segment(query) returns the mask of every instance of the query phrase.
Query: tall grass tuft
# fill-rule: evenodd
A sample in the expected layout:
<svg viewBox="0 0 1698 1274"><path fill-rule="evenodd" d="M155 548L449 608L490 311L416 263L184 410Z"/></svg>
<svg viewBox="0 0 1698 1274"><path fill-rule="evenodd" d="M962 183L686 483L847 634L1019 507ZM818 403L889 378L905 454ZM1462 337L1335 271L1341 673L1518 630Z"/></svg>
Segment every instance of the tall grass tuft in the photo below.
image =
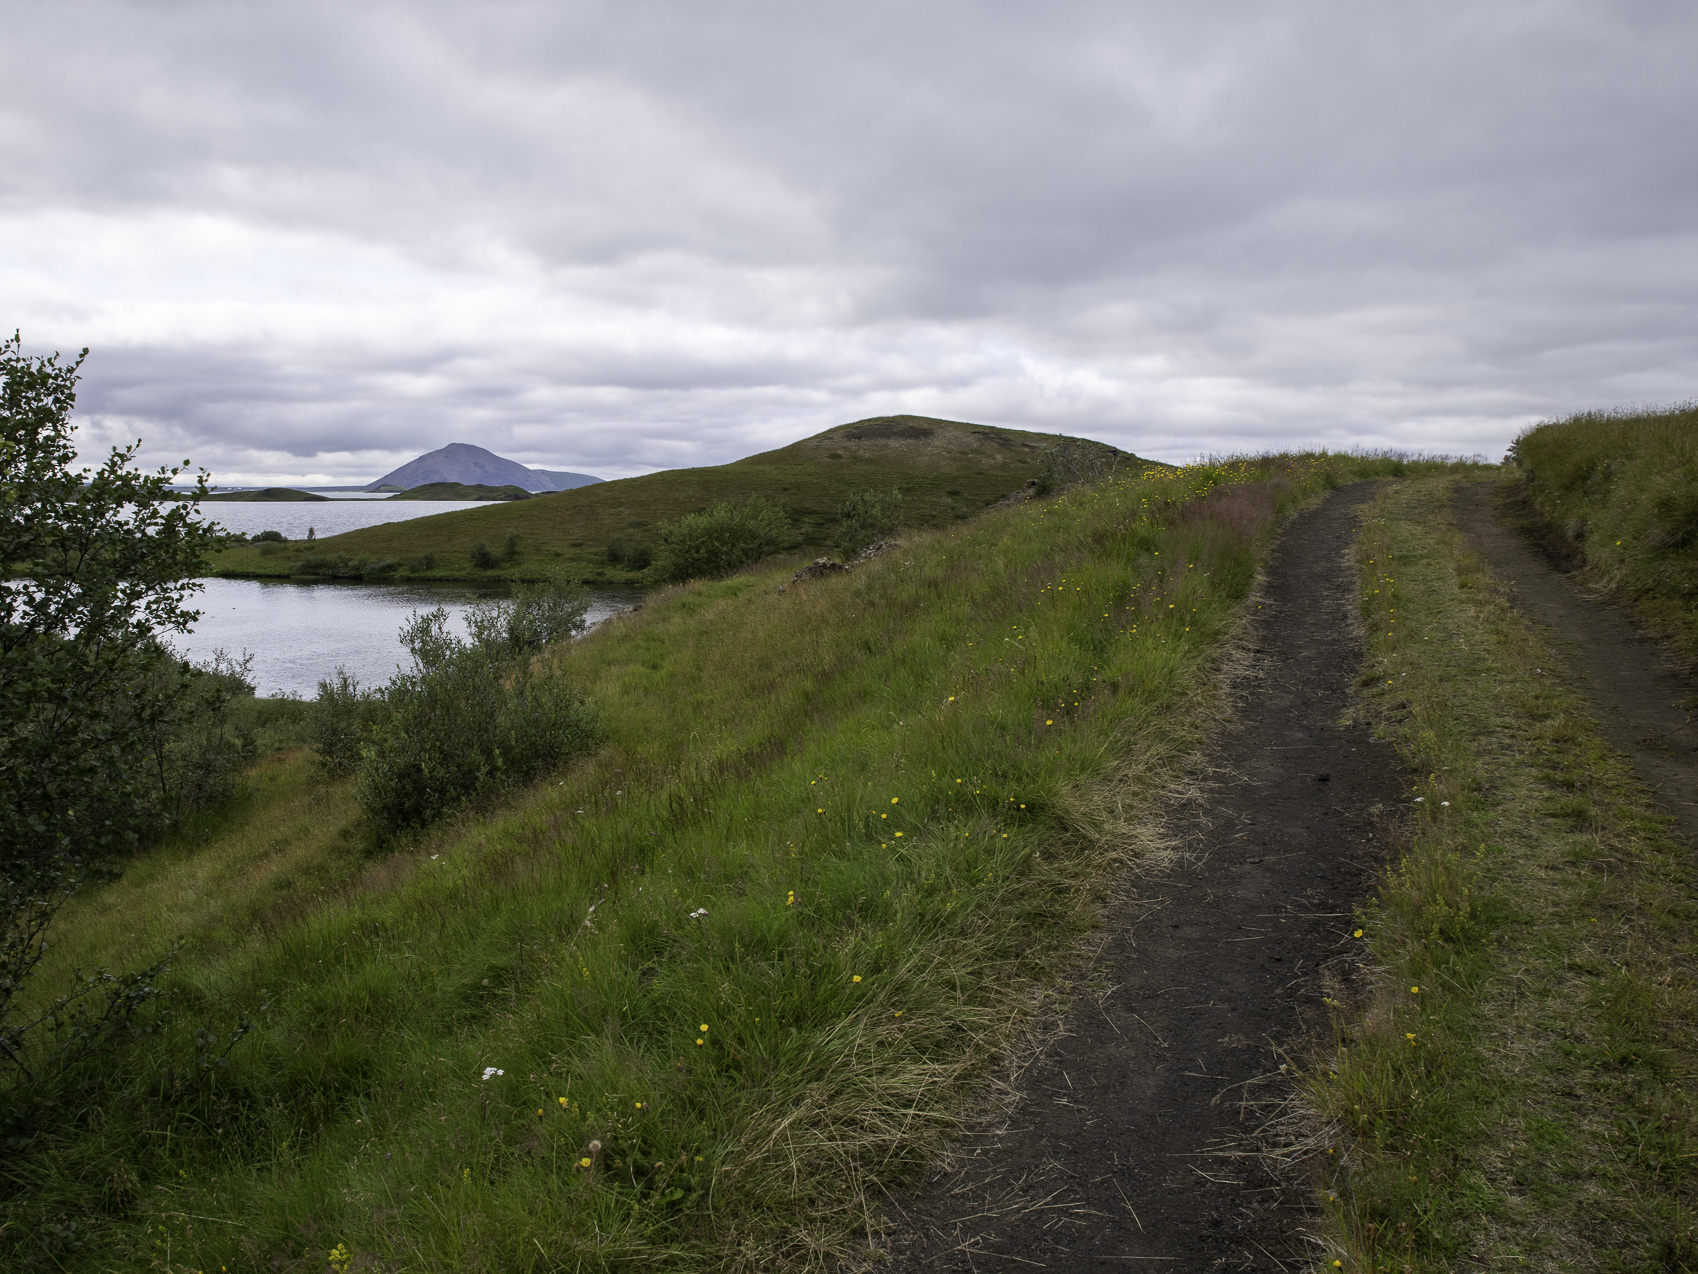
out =
<svg viewBox="0 0 1698 1274"><path fill-rule="evenodd" d="M1587 412L1537 426L1518 437L1510 454L1524 481L1526 496L1568 552L1579 558L1592 585L1636 606L1659 628L1674 637L1689 659L1698 660L1698 404L1689 403L1658 411Z"/></svg>

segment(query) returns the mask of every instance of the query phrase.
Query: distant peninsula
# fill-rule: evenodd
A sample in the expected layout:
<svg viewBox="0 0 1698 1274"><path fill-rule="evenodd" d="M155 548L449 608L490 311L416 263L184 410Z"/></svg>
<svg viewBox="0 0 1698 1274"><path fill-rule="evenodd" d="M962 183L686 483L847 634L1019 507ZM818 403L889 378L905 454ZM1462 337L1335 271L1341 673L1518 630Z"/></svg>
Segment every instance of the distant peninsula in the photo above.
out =
<svg viewBox="0 0 1698 1274"><path fill-rule="evenodd" d="M201 497L201 501L236 502L326 502L330 498L323 495L291 488L279 487L270 487L262 489L219 492Z"/></svg>
<svg viewBox="0 0 1698 1274"><path fill-rule="evenodd" d="M496 488L514 486L528 493L568 490L604 481L591 475L562 471L536 470L472 444L454 443L420 456L367 485L364 489L370 492L413 492L423 487L441 484ZM501 497L448 495L422 497L409 494L408 498L463 499L505 498Z"/></svg>

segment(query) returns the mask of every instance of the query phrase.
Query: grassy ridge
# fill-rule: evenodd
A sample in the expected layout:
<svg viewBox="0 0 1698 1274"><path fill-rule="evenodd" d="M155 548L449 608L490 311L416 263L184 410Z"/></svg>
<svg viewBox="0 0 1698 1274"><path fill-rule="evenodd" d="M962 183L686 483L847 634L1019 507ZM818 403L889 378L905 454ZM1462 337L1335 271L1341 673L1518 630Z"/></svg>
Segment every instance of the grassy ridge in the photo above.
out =
<svg viewBox="0 0 1698 1274"><path fill-rule="evenodd" d="M1654 628L1672 638L1689 662L1698 662L1698 404L1651 412L1586 413L1533 428L1519 437L1512 452L1525 482L1524 494L1552 539L1583 564L1585 576L1593 586L1635 607Z"/></svg>
<svg viewBox="0 0 1698 1274"><path fill-rule="evenodd" d="M1364 1001L1339 1008L1337 1047L1310 1076L1312 1099L1325 1120L1324 1193L1337 1260L1353 1271L1488 1269L1672 1270L1698 1268L1698 1113L1691 1087L1698 1050L1698 997L1694 993L1694 885L1689 858L1560 675L1561 662L1507 603L1452 523L1449 479L1428 479L1394 488L1373 506L1358 548L1370 657L1364 676L1365 704L1422 779L1409 794L1410 839L1357 933L1369 989Z"/></svg>
<svg viewBox="0 0 1698 1274"><path fill-rule="evenodd" d="M796 548L818 553L829 548L841 504L855 491L902 488L904 525L915 528L942 528L975 516L1037 475L1043 447L1061 441L1057 436L906 416L877 419L841 426L780 449L719 466L674 470L591 485L514 502L372 527L316 541L309 551L320 556L397 561L418 578L533 578L560 572L595 582L636 583L638 574L608 560L607 546L615 537L653 547L658 526L725 500L761 496L783 507L791 518ZM307 548L300 545L239 546L217 556L212 573L286 577ZM488 571L473 567L471 549L477 542L499 551L510 534L517 536L518 558ZM1081 447L1112 451L1101 444L1081 443ZM1127 456L1134 469L1146 463Z"/></svg>
<svg viewBox="0 0 1698 1274"><path fill-rule="evenodd" d="M215 1024L264 1003L227 1069L197 1070L186 1025L94 1074L42 1111L1 1167L0 1248L19 1261L48 1249L66 1268L320 1268L334 1249L359 1268L593 1270L641 1260L682 1268L811 1268L865 1243L876 1192L915 1178L1026 999L1092 913L1097 888L1142 842L1151 810L1217 707L1210 674L1279 512L1338 479L1391 471L1392 463L1304 457L1273 464L1149 471L920 538L850 574L788 587L776 569L671 590L571 647L564 657L605 715L611 742L589 762L368 865L349 885L270 911L240 893L209 926L245 935L202 945L177 970L190 1019ZM140 874L81 904L66 939L88 959L126 932L126 916L157 903ZM271 818L262 810L200 852L217 860ZM292 853L291 832L279 825L274 852Z"/></svg>

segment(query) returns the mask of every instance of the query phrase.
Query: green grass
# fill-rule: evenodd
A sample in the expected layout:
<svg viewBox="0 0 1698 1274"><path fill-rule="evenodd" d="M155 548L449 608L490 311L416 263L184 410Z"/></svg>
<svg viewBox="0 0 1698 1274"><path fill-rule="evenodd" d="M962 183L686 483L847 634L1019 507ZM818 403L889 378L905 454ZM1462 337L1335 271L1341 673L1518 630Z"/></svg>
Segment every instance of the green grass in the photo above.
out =
<svg viewBox="0 0 1698 1274"><path fill-rule="evenodd" d="M71 970L134 965L143 953L163 953L179 935L185 939L185 959L200 961L248 944L253 933L286 926L366 867L372 840L362 824L349 780L326 783L305 748L270 755L245 774L240 794L221 808L197 814L159 846L135 858L115 885L91 887L60 917L52 934L52 957L24 994L26 1009L68 989Z"/></svg>
<svg viewBox="0 0 1698 1274"><path fill-rule="evenodd" d="M1336 1258L1352 1271L1498 1269L1639 1271L1689 1269L1698 1263L1698 1116L1691 1091L1698 1025L1693 979L1695 900L1689 859L1622 759L1609 752L1553 653L1507 603L1452 523L1449 479L1418 479L1388 492L1372 508L1358 548L1370 651L1362 702L1421 778L1408 794L1409 840L1361 922L1362 985L1339 989L1338 1039L1310 1073L1310 1095L1322 1118L1323 1200Z"/></svg>
<svg viewBox="0 0 1698 1274"><path fill-rule="evenodd" d="M1398 468L1388 461L1303 456L1274 462L1140 472L909 541L849 574L795 584L777 567L665 590L561 654L603 715L609 742L589 760L413 841L355 860L345 787L325 788L322 820L308 819L287 757L245 815L173 861L145 862L71 910L67 958L142 963L179 927L211 934L177 963L179 1022L26 1111L0 1164L0 1254L63 1269L321 1269L335 1248L357 1269L815 1269L867 1247L882 1192L916 1182L1042 983L1062 969L1110 877L1149 843L1150 827L1220 708L1215 676L1278 515L1330 484ZM191 1027L222 1034L245 1011L259 1022L222 1069L197 1069Z"/></svg>
<svg viewBox="0 0 1698 1274"><path fill-rule="evenodd" d="M1690 404L1661 411L1586 413L1536 427L1517 438L1514 453L1523 481L1523 503L1530 506L1547 537L1583 564L1583 578L1596 589L1634 606L1655 630L1670 638L1689 663L1698 663L1698 405Z"/></svg>
<svg viewBox="0 0 1698 1274"><path fill-rule="evenodd" d="M1063 441L1054 435L903 416L841 426L783 448L720 466L673 470L468 510L368 528L304 544L238 546L217 555L212 573L286 577L302 555L400 562L413 578L534 578L563 573L592 582L636 584L640 574L607 559L611 540L658 546L658 526L726 500L763 496L785 509L792 521L795 549L813 555L829 551L843 501L863 489L903 489L902 524L915 530L948 527L977 515L1038 475L1043 446ZM472 566L471 551L476 543L500 551L510 533L518 537L518 557L486 571ZM1134 471L1148 463L1125 457Z"/></svg>

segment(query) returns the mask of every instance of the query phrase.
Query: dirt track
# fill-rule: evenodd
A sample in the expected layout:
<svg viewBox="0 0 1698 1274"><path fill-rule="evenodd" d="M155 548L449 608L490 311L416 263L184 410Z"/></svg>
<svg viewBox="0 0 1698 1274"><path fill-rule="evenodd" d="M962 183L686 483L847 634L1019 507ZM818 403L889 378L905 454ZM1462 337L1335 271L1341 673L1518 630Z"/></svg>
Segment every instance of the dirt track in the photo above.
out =
<svg viewBox="0 0 1698 1274"><path fill-rule="evenodd" d="M1623 609L1585 599L1543 553L1492 513L1490 488L1470 484L1459 489L1455 508L1460 526L1493 575L1512 586L1514 602L1543 629L1543 635L1567 664L1566 672L1593 703L1604 738L1628 758L1688 839L1698 840L1698 804L1694 803L1698 774L1698 732L1689 706L1695 690L1691 680L1655 643L1640 632Z"/></svg>
<svg viewBox="0 0 1698 1274"><path fill-rule="evenodd" d="M1140 898L1109 915L1098 966L1110 992L1076 999L1063 1031L1021 1081L1026 1100L1005 1123L969 1137L951 1170L905 1204L887 1239L897 1270L1050 1268L1060 1270L1276 1270L1293 1268L1307 1193L1300 1182L1278 1180L1243 1150L1285 1091L1277 1051L1319 1007L1321 969L1348 949L1351 917L1379 860L1373 837L1403 790L1397 756L1361 727L1340 726L1361 654L1355 634L1356 581L1346 558L1359 507L1373 492L1363 485L1339 492L1289 526L1273 556L1255 636L1259 665L1219 759L1223 777L1190 814L1189 853L1166 873L1139 880Z"/></svg>

